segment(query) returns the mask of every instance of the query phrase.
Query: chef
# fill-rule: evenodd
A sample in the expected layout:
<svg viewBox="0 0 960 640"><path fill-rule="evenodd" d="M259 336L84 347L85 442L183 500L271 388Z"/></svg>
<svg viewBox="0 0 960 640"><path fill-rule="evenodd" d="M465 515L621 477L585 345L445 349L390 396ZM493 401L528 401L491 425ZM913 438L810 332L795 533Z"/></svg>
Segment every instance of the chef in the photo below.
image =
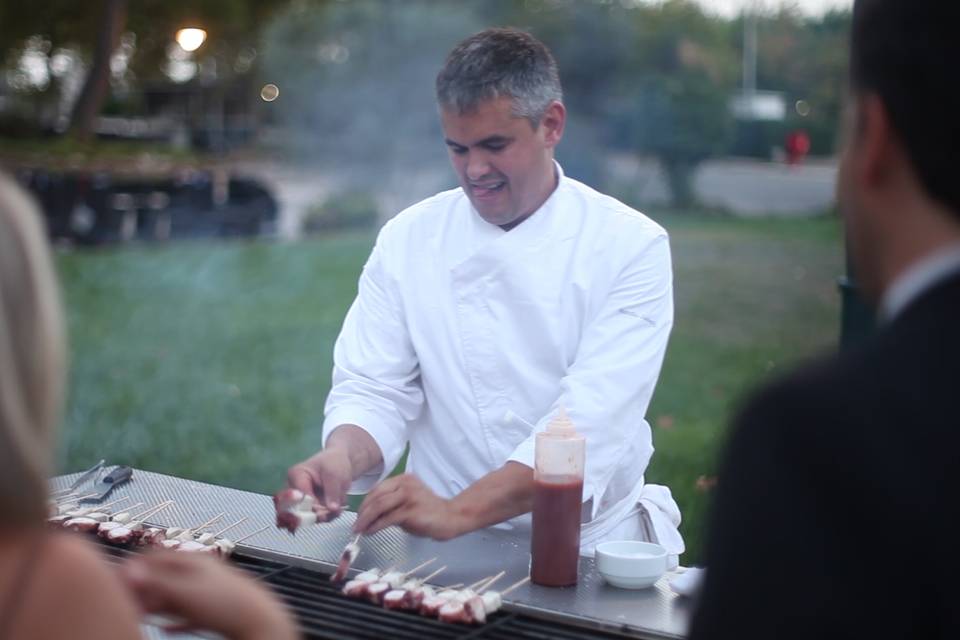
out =
<svg viewBox="0 0 960 640"><path fill-rule="evenodd" d="M435 195L400 213L383 227L360 278L358 293L335 345L332 388L326 403L323 450L288 470L289 485L319 497L334 514L342 510L347 493L366 493L354 529L367 535L396 524L412 534L443 540L492 525L529 537L533 490L534 436L563 405L587 442L580 552L590 556L596 543L608 539L658 540L675 556L683 551L679 511L666 487L644 484L644 474L653 453L651 430L645 418L665 353L673 315L670 251L666 232L649 218L565 175L553 157L567 121L556 64L548 49L525 31L492 28L468 38L451 52L435 83L443 135L461 187ZM389 476L410 444L405 475Z"/></svg>

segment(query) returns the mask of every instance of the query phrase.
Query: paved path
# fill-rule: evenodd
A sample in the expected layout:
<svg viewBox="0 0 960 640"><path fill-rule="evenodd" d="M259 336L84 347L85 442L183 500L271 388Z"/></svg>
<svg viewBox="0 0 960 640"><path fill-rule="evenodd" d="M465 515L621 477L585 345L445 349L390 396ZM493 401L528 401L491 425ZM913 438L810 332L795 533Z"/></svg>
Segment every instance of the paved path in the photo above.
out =
<svg viewBox="0 0 960 640"><path fill-rule="evenodd" d="M834 188L836 173L835 161L821 160L794 167L782 164L741 159L719 159L704 163L698 170L694 180L694 189L699 200L705 205L726 210L735 215L744 217L817 215L831 207L835 201ZM640 161L627 157L619 157L611 160L611 170L620 184L633 189L642 206L662 206L669 203L669 195L663 173L655 161Z"/></svg>
<svg viewBox="0 0 960 640"><path fill-rule="evenodd" d="M722 159L704 163L695 175L694 188L700 201L708 206L725 210L742 217L819 215L833 205L836 168L833 161L819 161L796 167L789 167L783 164L736 159ZM260 178L273 190L280 207L278 234L283 240L299 237L302 220L307 211L337 190L339 181L319 167L268 162L243 163L236 168L242 173ZM663 206L669 203L669 195L662 172L655 161L639 161L628 156L611 158L610 171L617 183L634 195L641 208ZM395 212L440 189L452 187L454 178L448 167L409 172L404 182L372 180L382 192L376 195L386 214Z"/></svg>

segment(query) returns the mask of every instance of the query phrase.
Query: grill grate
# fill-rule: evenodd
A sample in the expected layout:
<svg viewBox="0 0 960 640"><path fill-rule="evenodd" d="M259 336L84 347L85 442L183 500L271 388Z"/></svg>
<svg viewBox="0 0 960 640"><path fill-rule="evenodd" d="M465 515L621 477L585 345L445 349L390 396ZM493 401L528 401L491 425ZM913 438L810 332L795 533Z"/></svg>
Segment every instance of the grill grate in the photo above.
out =
<svg viewBox="0 0 960 640"><path fill-rule="evenodd" d="M408 612L386 610L371 603L344 597L334 584L330 583L327 574L277 562L237 554L231 557L231 562L267 585L284 601L298 620L303 637L307 639L352 640L461 640L474 639L501 640L600 640L631 637L636 635L582 628L536 618L526 614L501 611L490 617L485 625L476 627L454 625ZM139 552L100 543L110 557L117 561Z"/></svg>

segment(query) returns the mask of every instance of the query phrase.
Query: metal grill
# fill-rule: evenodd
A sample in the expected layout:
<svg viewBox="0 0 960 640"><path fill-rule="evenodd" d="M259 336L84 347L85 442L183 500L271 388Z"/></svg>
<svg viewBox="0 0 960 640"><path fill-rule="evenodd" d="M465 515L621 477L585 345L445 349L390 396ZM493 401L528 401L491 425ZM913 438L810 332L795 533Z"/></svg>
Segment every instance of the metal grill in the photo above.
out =
<svg viewBox="0 0 960 640"><path fill-rule="evenodd" d="M605 585L595 569L592 559L581 558L580 579L574 588L550 589L528 584L511 593L504 603L505 612L494 616L490 624L476 628L451 626L404 613L379 610L375 605L347 600L325 582L347 541L353 538L351 527L357 515L348 512L326 525L300 528L295 537L274 527L275 509L267 496L136 469L132 481L116 489L111 499L123 495L149 506L171 498L175 505L150 517L151 525L193 527L219 513L226 512L225 523L246 516L246 522L229 534L235 540L266 525L266 531L238 545L234 561L250 570L288 599L300 617L308 637L356 638L410 637L403 632L422 638L597 638L626 636L636 638L682 638L686 632L690 609L670 591L666 576L653 588L641 591L626 591ZM503 568L506 572L501 584L510 584L528 575L528 547L489 529L444 542L410 536L392 527L373 536L364 537L355 571L386 566L409 567L429 558L437 558L436 566L447 565L442 584L469 583ZM384 615L393 622L415 620L415 632L394 629L363 634L352 618L355 605L363 615ZM312 598L325 594L333 599L310 611L296 608ZM52 490L65 488L76 478L76 474L52 479ZM348 619L348 629L340 629Z"/></svg>
<svg viewBox="0 0 960 640"><path fill-rule="evenodd" d="M600 640L626 637L621 634L591 629L582 629L539 619L523 614L500 611L490 617L484 626L468 627L445 623L410 612L387 610L371 603L345 597L324 573L242 555L233 555L230 562L267 585L285 602L298 621L302 635L308 639L363 640L464 640L469 639L512 640ZM119 560L139 552L129 549L113 547L100 542L110 557Z"/></svg>

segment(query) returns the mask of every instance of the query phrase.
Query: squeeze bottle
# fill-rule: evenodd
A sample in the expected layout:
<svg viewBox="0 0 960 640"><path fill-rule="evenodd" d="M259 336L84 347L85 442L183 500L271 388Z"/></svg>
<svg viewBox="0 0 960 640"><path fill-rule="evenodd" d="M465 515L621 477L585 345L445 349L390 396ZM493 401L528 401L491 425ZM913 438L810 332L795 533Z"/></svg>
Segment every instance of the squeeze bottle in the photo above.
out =
<svg viewBox="0 0 960 640"><path fill-rule="evenodd" d="M539 585L557 587L572 585L577 582L580 539L580 527L585 457L585 438L578 433L562 405L543 431L537 434L535 441L534 498L532 516L531 567L531 581Z"/></svg>

